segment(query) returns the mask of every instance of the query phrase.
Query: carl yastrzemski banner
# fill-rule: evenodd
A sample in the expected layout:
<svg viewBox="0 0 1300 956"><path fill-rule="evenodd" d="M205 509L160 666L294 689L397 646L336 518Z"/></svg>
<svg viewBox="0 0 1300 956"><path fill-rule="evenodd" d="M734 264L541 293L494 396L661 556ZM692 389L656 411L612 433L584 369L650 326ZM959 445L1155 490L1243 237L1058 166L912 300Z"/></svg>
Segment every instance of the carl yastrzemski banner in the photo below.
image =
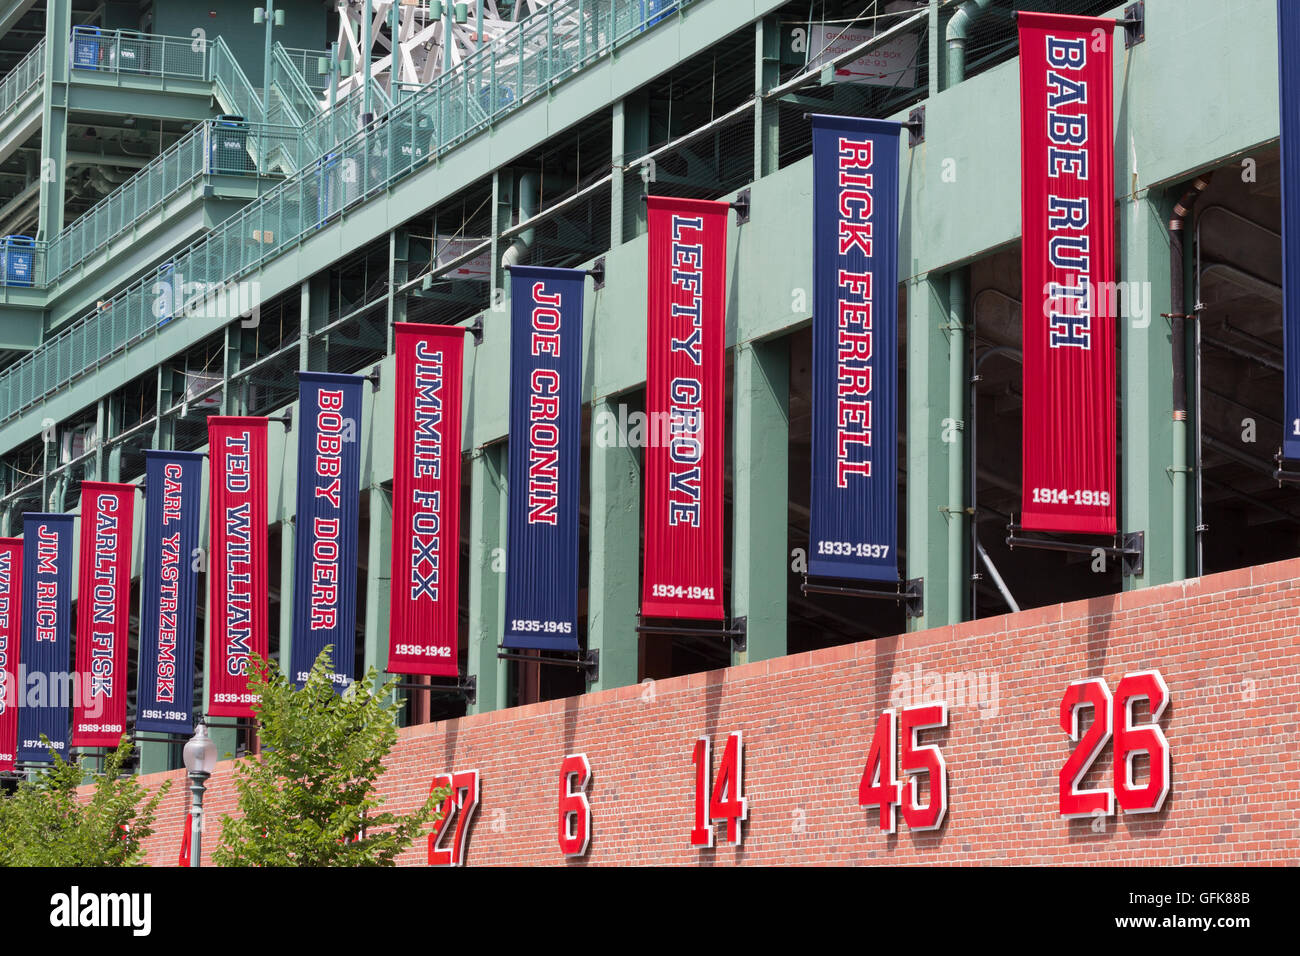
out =
<svg viewBox="0 0 1300 956"><path fill-rule="evenodd" d="M1282 210L1283 339L1284 345L1284 408L1283 453L1286 460L1300 460L1300 5L1291 0L1278 0L1277 12L1279 51L1280 143Z"/></svg>
<svg viewBox="0 0 1300 956"><path fill-rule="evenodd" d="M23 515L23 543L21 657L27 686L19 688L18 741L16 760L27 762L49 762L51 749L67 760L71 681L70 674L73 541L73 516L68 514L30 513Z"/></svg>
<svg viewBox="0 0 1300 956"><path fill-rule="evenodd" d="M17 722L19 691L18 681L20 653L22 558L22 540L15 538L0 538L0 773L15 770L15 755L17 748Z"/></svg>
<svg viewBox="0 0 1300 956"><path fill-rule="evenodd" d="M1101 534L1116 532L1116 326L1112 297L1115 267L1112 96L1114 19L1019 13L1021 100L1023 279L1022 313L1024 362L1022 527L1033 530Z"/></svg>
<svg viewBox="0 0 1300 956"><path fill-rule="evenodd" d="M724 616L722 600L722 495L723 473L726 228L729 203L653 196L648 199L649 251L646 396L652 436L645 453L645 544L641 612L646 617L721 620Z"/></svg>

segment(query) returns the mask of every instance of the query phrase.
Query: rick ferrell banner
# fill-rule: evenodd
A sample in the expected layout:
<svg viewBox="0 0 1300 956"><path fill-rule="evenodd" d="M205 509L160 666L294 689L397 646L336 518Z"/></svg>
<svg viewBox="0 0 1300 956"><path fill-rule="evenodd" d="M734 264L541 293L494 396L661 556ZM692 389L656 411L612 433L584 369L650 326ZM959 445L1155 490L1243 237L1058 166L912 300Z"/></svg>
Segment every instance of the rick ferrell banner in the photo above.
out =
<svg viewBox="0 0 1300 956"><path fill-rule="evenodd" d="M1279 79L1280 83L1280 145L1282 208L1282 234L1284 373L1284 409L1283 454L1286 459L1300 460L1300 7L1292 0L1278 0Z"/></svg>
<svg viewBox="0 0 1300 956"><path fill-rule="evenodd" d="M880 120L813 115L814 207L813 381L809 571L812 575L897 582L897 397L898 173L900 124Z"/></svg>
<svg viewBox="0 0 1300 956"><path fill-rule="evenodd" d="M136 485L84 481L81 488L81 516L75 661L77 678L71 741L73 747L116 747L126 730L130 586Z"/></svg>
<svg viewBox="0 0 1300 956"><path fill-rule="evenodd" d="M267 444L267 419L263 417L209 416L208 421L210 469L210 551L208 569L210 585L210 636L208 656L208 716L251 718L257 698L248 688L247 670L251 654L266 658L268 646Z"/></svg>
<svg viewBox="0 0 1300 956"><path fill-rule="evenodd" d="M71 620L73 540L73 515L32 513L24 515L22 591L21 662L26 675L25 686L19 688L17 761L48 762L50 749L67 758L69 731L69 708L74 689L69 667L71 658Z"/></svg>
<svg viewBox="0 0 1300 956"><path fill-rule="evenodd" d="M460 518L462 375L465 327L399 323L394 325L396 344L396 380L394 446L394 483L389 657L388 672L397 674L448 676L458 675L459 522Z"/></svg>
<svg viewBox="0 0 1300 956"><path fill-rule="evenodd" d="M508 529L505 623L503 648L578 651L579 496L583 299L585 274L582 270L516 266L511 271L511 332Z"/></svg>
<svg viewBox="0 0 1300 956"><path fill-rule="evenodd" d="M299 372L301 425L299 436L291 667L290 676L299 685L304 684L318 655L327 646L331 646L332 680L340 693L352 681L354 668L360 479L360 427L363 377L317 372Z"/></svg>
<svg viewBox="0 0 1300 956"><path fill-rule="evenodd" d="M199 548L203 458L201 453L148 450L146 456L146 507L142 570L136 730L187 736L193 729L193 696L197 592L196 552Z"/></svg>
<svg viewBox="0 0 1300 956"><path fill-rule="evenodd" d="M19 695L21 622L22 540L14 538L0 538L0 682L0 772L14 771L18 729L17 722Z"/></svg>
<svg viewBox="0 0 1300 956"><path fill-rule="evenodd" d="M1113 19L1022 13L1018 15L1021 83L1023 279L1022 314L1024 366L1022 527L1032 530L1104 534L1116 532L1116 347L1112 93Z"/></svg>
<svg viewBox="0 0 1300 956"><path fill-rule="evenodd" d="M722 601L724 422L726 223L729 203L653 196L648 199L649 256L647 370L647 413L655 427L645 454L645 549L641 613L648 617L721 620L724 615Z"/></svg>

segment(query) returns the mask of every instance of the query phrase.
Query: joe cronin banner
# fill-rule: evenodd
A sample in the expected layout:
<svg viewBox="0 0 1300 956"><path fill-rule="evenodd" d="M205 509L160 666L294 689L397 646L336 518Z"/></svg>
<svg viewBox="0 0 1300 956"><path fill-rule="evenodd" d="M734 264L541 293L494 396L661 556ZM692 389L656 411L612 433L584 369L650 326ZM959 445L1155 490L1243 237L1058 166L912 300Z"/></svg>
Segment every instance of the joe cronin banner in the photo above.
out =
<svg viewBox="0 0 1300 956"><path fill-rule="evenodd" d="M1113 19L1022 13L1018 14L1022 127L1023 333L1024 373L1022 526L1030 530L1103 534L1116 532L1116 326L1111 292L1115 273L1112 95Z"/></svg>
<svg viewBox="0 0 1300 956"><path fill-rule="evenodd" d="M578 651L579 494L584 272L580 270L517 266L511 270L511 338L507 558L504 648Z"/></svg>
<svg viewBox="0 0 1300 956"><path fill-rule="evenodd" d="M327 646L331 646L332 681L340 693L351 681L354 668L360 479L360 429L363 377L319 372L299 372L301 424L299 436L294 570L293 621L290 676L299 685L304 684L318 655Z"/></svg>
<svg viewBox="0 0 1300 956"><path fill-rule="evenodd" d="M725 298L727 203L651 196L648 200L649 273L648 278L647 411L654 426L645 455L645 547L641 613L647 617L722 620L722 606Z"/></svg>
<svg viewBox="0 0 1300 956"><path fill-rule="evenodd" d="M396 392L395 401L393 519L390 604L389 673L413 675L456 676L458 672L459 525L460 521L462 378L465 327L396 323Z"/></svg>
<svg viewBox="0 0 1300 956"><path fill-rule="evenodd" d="M144 541L142 551L140 634L137 688L136 730L188 736L193 730L193 695L198 571L195 566L195 553L199 546L203 456L195 452L147 450L146 457Z"/></svg>
<svg viewBox="0 0 1300 956"><path fill-rule="evenodd" d="M809 571L812 575L897 582L897 403L898 163L900 124L852 117L812 116L814 168L813 384Z"/></svg>
<svg viewBox="0 0 1300 956"><path fill-rule="evenodd" d="M208 656L208 716L251 718L257 698L248 688L248 670L251 654L266 659L268 648L267 440L267 419L263 417L212 416L208 418L210 472L209 516L211 541L208 568L211 616Z"/></svg>
<svg viewBox="0 0 1300 956"><path fill-rule="evenodd" d="M116 747L126 730L127 692L127 659L131 572L131 552L134 530L135 485L84 481L81 487L81 518L75 652L77 692L73 701L72 747Z"/></svg>
<svg viewBox="0 0 1300 956"><path fill-rule="evenodd" d="M22 540L14 538L0 538L0 772L14 771L18 731L17 722L19 695L21 620Z"/></svg>
<svg viewBox="0 0 1300 956"><path fill-rule="evenodd" d="M23 542L21 658L27 684L19 689L17 761L48 762L50 749L67 758L70 699L74 691L70 672L73 541L73 515L30 513L23 515ZM42 734L48 739L48 744L41 741Z"/></svg>
<svg viewBox="0 0 1300 956"><path fill-rule="evenodd" d="M1280 87L1280 145L1282 208L1283 332L1284 346L1284 405L1283 456L1292 460L1300 459L1300 184L1300 39L1300 7L1292 0L1278 0L1279 75Z"/></svg>

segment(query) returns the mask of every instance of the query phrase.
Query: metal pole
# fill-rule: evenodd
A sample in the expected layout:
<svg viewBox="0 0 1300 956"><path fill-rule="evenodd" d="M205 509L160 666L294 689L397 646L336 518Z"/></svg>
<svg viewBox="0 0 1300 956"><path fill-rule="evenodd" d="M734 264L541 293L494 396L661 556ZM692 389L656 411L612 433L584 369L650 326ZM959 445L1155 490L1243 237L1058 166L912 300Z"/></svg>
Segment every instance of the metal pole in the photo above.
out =
<svg viewBox="0 0 1300 956"><path fill-rule="evenodd" d="M329 105L330 113L334 110L336 104L339 79L339 74L341 67L339 53L338 42L334 41L331 45L330 58L330 76Z"/></svg>
<svg viewBox="0 0 1300 956"><path fill-rule="evenodd" d="M271 79L272 45L272 34L274 18L274 0L266 0L265 16L266 18L264 52L264 83L263 122L269 123Z"/></svg>
<svg viewBox="0 0 1300 956"><path fill-rule="evenodd" d="M211 774L199 772L189 772L188 776L192 798L191 811L191 828L190 867L200 867L203 805L203 798L206 780Z"/></svg>
<svg viewBox="0 0 1300 956"><path fill-rule="evenodd" d="M365 0L363 14L361 51L358 66L362 71L363 98L362 113L369 116L372 112L372 97L370 64L372 36L371 27L373 17L372 0Z"/></svg>

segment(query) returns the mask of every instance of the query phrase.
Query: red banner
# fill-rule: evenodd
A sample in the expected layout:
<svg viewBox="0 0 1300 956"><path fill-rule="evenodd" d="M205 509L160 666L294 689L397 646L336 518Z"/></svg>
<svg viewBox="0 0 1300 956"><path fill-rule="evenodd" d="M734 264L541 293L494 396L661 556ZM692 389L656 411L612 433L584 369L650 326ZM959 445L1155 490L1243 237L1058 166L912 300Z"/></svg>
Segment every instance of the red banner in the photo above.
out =
<svg viewBox="0 0 1300 956"><path fill-rule="evenodd" d="M649 254L647 371L647 413L652 425L645 455L645 553L641 611L646 617L722 620L723 525L725 292L727 203L651 196L648 202Z"/></svg>
<svg viewBox="0 0 1300 956"><path fill-rule="evenodd" d="M1116 532L1116 357L1114 215L1115 204L1112 109L1114 23L1113 19L1019 13L1022 135L1023 327L1024 374L1022 527L1033 530L1102 534Z"/></svg>
<svg viewBox="0 0 1300 956"><path fill-rule="evenodd" d="M75 674L71 747L116 747L126 730L127 702L127 662L134 505L137 489L135 485L84 481L81 487L81 518L75 652Z"/></svg>
<svg viewBox="0 0 1300 956"><path fill-rule="evenodd" d="M0 772L14 771L18 736L19 674L21 627L22 539L17 538L0 538Z"/></svg>
<svg viewBox="0 0 1300 956"><path fill-rule="evenodd" d="M208 567L210 602L208 668L208 716L251 718L257 697L249 691L246 670L250 655L268 656L267 441L267 418L259 417L212 416L208 418L210 475L210 549Z"/></svg>
<svg viewBox="0 0 1300 956"><path fill-rule="evenodd" d="M394 325L396 346L396 374L392 556L391 564L389 672L399 674L449 676L458 675L458 573L461 478L461 406L464 327L401 323Z"/></svg>

